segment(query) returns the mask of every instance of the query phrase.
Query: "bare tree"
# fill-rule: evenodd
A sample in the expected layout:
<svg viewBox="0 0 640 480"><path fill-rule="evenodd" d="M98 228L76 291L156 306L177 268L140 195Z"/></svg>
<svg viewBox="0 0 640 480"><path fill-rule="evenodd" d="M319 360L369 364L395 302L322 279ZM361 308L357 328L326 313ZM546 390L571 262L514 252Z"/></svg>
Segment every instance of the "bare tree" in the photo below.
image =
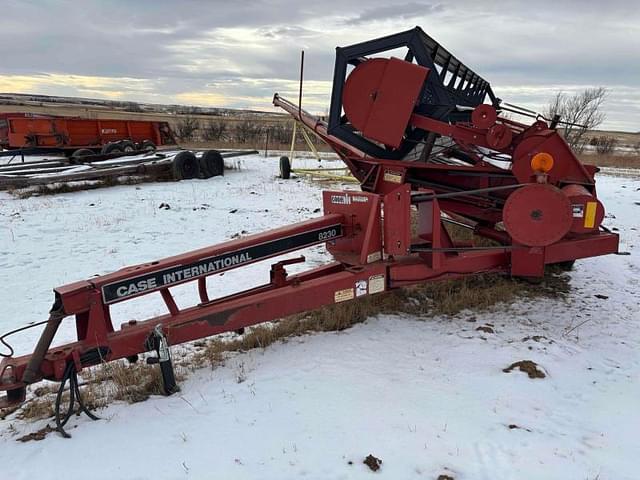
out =
<svg viewBox="0 0 640 480"><path fill-rule="evenodd" d="M176 125L177 129L177 133L178 137L182 140L192 140L194 136L196 130L198 130L200 126L197 118L190 116L185 116L178 121Z"/></svg>
<svg viewBox="0 0 640 480"><path fill-rule="evenodd" d="M277 144L287 144L291 142L293 131L293 125L289 122L281 122L271 126L270 129L270 134L273 142Z"/></svg>
<svg viewBox="0 0 640 480"><path fill-rule="evenodd" d="M203 128L202 134L204 139L208 141L219 141L225 139L227 130L227 124L222 120L218 120L214 121L212 120L207 123Z"/></svg>
<svg viewBox="0 0 640 480"><path fill-rule="evenodd" d="M560 120L568 123L564 125L564 135L565 139L571 148L576 152L581 153L587 143L586 133L598 126L605 120L605 114L601 110L603 104L606 98L607 92L606 88L602 87L596 88L589 88L580 93L569 95L563 92L558 92L548 105L545 111L546 118L552 118L556 115L560 115Z"/></svg>
<svg viewBox="0 0 640 480"><path fill-rule="evenodd" d="M618 143L618 141L615 137L606 135L599 135L601 136L591 138L589 144L595 147L597 153L602 154L609 154L613 153Z"/></svg>
<svg viewBox="0 0 640 480"><path fill-rule="evenodd" d="M262 126L254 121L245 120L236 124L234 132L236 141L240 143L244 143L254 141L261 136L263 130Z"/></svg>

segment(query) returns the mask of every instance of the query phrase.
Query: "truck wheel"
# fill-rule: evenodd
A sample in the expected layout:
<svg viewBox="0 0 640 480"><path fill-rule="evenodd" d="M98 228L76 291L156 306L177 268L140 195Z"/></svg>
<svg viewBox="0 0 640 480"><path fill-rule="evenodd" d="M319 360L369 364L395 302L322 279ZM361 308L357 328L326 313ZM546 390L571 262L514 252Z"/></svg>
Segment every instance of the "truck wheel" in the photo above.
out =
<svg viewBox="0 0 640 480"><path fill-rule="evenodd" d="M128 140L124 140L119 142L118 143L120 147L123 152L133 152L136 150L135 146L133 142Z"/></svg>
<svg viewBox="0 0 640 480"><path fill-rule="evenodd" d="M82 159L82 158L87 156L94 155L94 153L92 150L85 148L81 148L79 149L74 151L72 155L73 160L74 159Z"/></svg>
<svg viewBox="0 0 640 480"><path fill-rule="evenodd" d="M215 150L204 151L202 156L199 160L200 171L203 178L207 178L224 175L224 160L219 151Z"/></svg>
<svg viewBox="0 0 640 480"><path fill-rule="evenodd" d="M147 152L155 152L157 149L155 143L150 140L143 140L140 145L140 150Z"/></svg>
<svg viewBox="0 0 640 480"><path fill-rule="evenodd" d="M108 143L102 147L101 152L102 154L121 153L122 153L122 149L118 143Z"/></svg>
<svg viewBox="0 0 640 480"><path fill-rule="evenodd" d="M288 157L287 156L283 156L281 157L280 158L279 164L280 172L280 177L283 179L289 179L291 174L291 163Z"/></svg>
<svg viewBox="0 0 640 480"><path fill-rule="evenodd" d="M174 179L178 180L185 179L190 179L198 177L200 172L199 164L197 159L193 153L189 151L184 151L177 154L174 158L172 164L172 172Z"/></svg>

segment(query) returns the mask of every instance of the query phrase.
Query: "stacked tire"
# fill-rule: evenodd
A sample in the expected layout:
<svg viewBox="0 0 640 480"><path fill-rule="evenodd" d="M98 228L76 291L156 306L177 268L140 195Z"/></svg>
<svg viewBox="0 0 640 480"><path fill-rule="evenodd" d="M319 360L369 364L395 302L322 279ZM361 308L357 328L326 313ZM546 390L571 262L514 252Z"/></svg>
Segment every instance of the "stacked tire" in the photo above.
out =
<svg viewBox="0 0 640 480"><path fill-rule="evenodd" d="M189 151L182 151L175 156L172 163L172 172L173 178L177 180L197 178L207 179L216 176L224 175L224 160L221 154L216 150L210 150L204 152L202 156L198 158L195 154Z"/></svg>
<svg viewBox="0 0 640 480"><path fill-rule="evenodd" d="M220 176L224 175L224 160L221 154L216 150L210 150L204 152L202 156L198 159L199 163L201 178L210 178L216 176Z"/></svg>

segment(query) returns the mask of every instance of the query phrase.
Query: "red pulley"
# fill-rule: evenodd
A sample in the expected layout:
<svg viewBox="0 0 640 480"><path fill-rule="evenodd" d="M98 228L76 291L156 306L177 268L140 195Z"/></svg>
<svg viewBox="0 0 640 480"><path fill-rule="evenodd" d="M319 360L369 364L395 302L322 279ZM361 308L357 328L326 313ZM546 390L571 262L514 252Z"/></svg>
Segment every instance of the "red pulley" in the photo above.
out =
<svg viewBox="0 0 640 480"><path fill-rule="evenodd" d="M508 197L503 210L503 220L506 230L516 242L524 245L538 247L550 245L560 240L570 231L573 221L571 210L571 203L569 199L560 189L548 184L533 184L519 188Z"/></svg>
<svg viewBox="0 0 640 480"><path fill-rule="evenodd" d="M345 83L343 93L343 106L346 115L351 123L358 131L362 132L366 127L368 119L377 97L377 93L388 63L387 59L379 58L375 58L359 64L350 74Z"/></svg>
<svg viewBox="0 0 640 480"><path fill-rule="evenodd" d="M496 124L490 127L486 135L486 139L489 146L494 149L499 150L506 148L511 144L513 136L511 129L507 125L503 124Z"/></svg>
<svg viewBox="0 0 640 480"><path fill-rule="evenodd" d="M488 129L496 123L497 117L497 113L494 107L490 105L486 104L482 104L477 106L472 113L471 118L473 125L478 128L484 129Z"/></svg>

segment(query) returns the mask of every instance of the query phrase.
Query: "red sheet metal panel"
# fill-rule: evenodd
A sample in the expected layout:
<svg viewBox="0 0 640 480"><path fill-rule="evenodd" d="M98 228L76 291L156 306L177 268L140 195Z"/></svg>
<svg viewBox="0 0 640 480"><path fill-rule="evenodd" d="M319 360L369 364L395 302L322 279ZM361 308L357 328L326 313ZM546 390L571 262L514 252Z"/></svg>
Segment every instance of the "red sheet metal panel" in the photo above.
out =
<svg viewBox="0 0 640 480"><path fill-rule="evenodd" d="M360 64L350 75L345 85L343 100L345 112L352 124L362 131L363 135L368 138L396 148L400 146L404 133L429 70L424 67L394 58L386 59L376 58Z"/></svg>
<svg viewBox="0 0 640 480"><path fill-rule="evenodd" d="M168 122L120 120L106 119L92 119L49 117L17 117L5 119L7 126L6 145L12 148L33 147L58 147L67 148L98 147L107 143L125 140L131 140L138 143L149 139L157 145L169 144L173 143Z"/></svg>
<svg viewBox="0 0 640 480"><path fill-rule="evenodd" d="M384 239L384 252L389 255L406 255L410 252L411 242L411 187L407 184L403 184L395 190L384 197L384 221L383 225Z"/></svg>

